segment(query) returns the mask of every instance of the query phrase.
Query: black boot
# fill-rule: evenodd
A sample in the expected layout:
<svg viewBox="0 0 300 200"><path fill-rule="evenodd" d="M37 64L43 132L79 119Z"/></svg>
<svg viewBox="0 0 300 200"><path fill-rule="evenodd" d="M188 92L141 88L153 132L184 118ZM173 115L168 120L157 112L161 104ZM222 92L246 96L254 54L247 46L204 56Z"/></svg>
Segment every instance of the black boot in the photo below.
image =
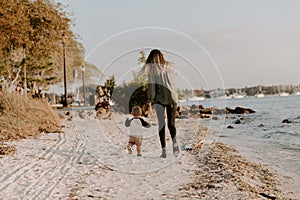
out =
<svg viewBox="0 0 300 200"><path fill-rule="evenodd" d="M160 157L165 158L167 157L166 152L166 147L163 147L162 149L162 153Z"/></svg>

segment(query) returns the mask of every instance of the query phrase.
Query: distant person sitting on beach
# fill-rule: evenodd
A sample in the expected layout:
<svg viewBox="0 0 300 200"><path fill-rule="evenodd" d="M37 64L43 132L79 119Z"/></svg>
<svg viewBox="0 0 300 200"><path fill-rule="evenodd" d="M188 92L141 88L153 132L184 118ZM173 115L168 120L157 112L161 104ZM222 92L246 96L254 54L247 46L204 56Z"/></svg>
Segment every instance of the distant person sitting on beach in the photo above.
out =
<svg viewBox="0 0 300 200"><path fill-rule="evenodd" d="M21 94L22 89L18 84L17 87L15 89L15 93L17 94Z"/></svg>
<svg viewBox="0 0 300 200"><path fill-rule="evenodd" d="M134 117L130 118L132 119L126 118L125 125L126 127L130 127L129 139L127 148L129 154L132 154L132 148L135 144L136 145L137 151L137 156L141 156L142 136L143 131L143 127L148 128L151 126L151 125L142 118L140 116L142 115L142 111L140 107L138 106L134 106L132 109L131 115Z"/></svg>

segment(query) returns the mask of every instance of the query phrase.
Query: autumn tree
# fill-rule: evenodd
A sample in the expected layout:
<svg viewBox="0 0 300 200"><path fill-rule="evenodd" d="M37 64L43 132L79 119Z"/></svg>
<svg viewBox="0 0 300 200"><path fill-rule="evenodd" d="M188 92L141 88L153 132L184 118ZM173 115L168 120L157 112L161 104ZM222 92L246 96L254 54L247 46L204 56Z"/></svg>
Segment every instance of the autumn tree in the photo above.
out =
<svg viewBox="0 0 300 200"><path fill-rule="evenodd" d="M63 33L67 38L65 45L66 50L67 67L67 71L72 72L71 67L78 66L82 63L84 50L82 44L76 41L76 37L70 29L72 23L71 16L63 10L66 8L61 4L50 0L38 0L34 1L28 0L0 0L0 76L5 78L9 85L13 86L19 83L28 82L28 88L41 87L45 89L50 84L60 81L63 73L62 66L63 52L62 37ZM70 74L68 78L72 77Z"/></svg>

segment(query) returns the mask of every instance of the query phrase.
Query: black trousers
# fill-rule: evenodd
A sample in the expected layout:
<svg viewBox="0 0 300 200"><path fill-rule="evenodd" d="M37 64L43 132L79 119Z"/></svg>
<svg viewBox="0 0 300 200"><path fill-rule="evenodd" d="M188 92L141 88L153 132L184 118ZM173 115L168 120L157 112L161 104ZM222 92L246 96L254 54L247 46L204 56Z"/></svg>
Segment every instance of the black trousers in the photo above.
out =
<svg viewBox="0 0 300 200"><path fill-rule="evenodd" d="M167 124L172 140L176 137L175 117L177 106L177 104L175 103L171 105L169 105L155 104L155 108L158 121L159 134L161 146L163 149L166 145L165 132L165 112L167 115Z"/></svg>

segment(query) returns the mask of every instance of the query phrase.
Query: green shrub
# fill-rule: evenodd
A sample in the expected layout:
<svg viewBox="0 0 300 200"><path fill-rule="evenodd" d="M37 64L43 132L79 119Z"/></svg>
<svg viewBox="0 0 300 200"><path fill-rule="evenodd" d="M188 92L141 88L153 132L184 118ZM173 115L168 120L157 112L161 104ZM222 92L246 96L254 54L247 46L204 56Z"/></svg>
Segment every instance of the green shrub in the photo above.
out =
<svg viewBox="0 0 300 200"><path fill-rule="evenodd" d="M115 108L119 111L120 111L124 113L130 113L133 106L138 106L142 107L147 101L147 84L139 82L131 82L129 83L124 83L120 86L115 87L114 91L112 95L112 99L115 103Z"/></svg>

